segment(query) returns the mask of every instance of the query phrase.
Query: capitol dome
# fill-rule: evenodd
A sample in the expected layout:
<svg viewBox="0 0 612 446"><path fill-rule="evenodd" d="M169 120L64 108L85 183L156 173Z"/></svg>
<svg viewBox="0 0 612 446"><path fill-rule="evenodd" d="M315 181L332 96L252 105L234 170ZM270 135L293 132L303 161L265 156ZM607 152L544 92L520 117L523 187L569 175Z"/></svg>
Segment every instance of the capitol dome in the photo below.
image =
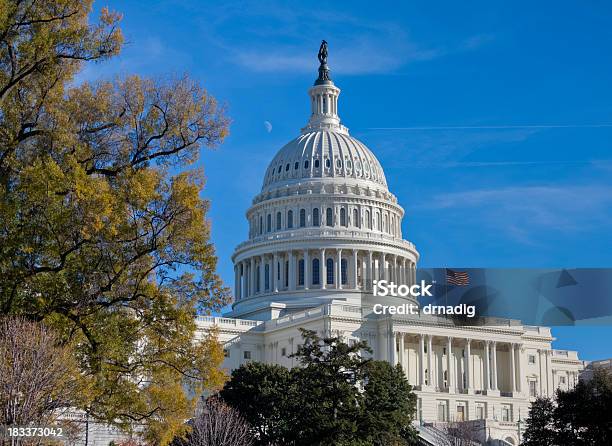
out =
<svg viewBox="0 0 612 446"><path fill-rule="evenodd" d="M237 246L232 257L235 267L235 301L230 316L266 320L334 300L362 304L371 294L373 280L392 280L397 283L414 283L418 253L413 244L403 239L401 223L405 212L388 188L383 168L372 151L361 142L351 136L340 120L338 109L339 89L330 78L326 52L319 54L319 76L309 91L311 110L310 118L298 137L292 140L279 150L265 171L261 191L256 195L246 215L249 223L248 239Z"/></svg>
<svg viewBox="0 0 612 446"><path fill-rule="evenodd" d="M361 184L371 183L371 187L388 189L382 167L372 152L362 143L345 132L336 131L325 129L307 131L285 145L275 156L266 171L263 187L264 191L312 179L331 178Z"/></svg>

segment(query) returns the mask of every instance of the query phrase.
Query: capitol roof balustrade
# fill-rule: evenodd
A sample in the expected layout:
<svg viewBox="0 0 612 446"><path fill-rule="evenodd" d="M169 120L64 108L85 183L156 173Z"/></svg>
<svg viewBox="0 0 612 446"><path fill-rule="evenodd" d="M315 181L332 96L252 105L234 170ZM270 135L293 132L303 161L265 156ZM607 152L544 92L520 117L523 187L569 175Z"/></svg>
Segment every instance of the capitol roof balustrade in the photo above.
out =
<svg viewBox="0 0 612 446"><path fill-rule="evenodd" d="M210 326L214 325L225 328L230 327L254 327L263 326L264 322L263 321L242 319L229 318L210 316L196 316L196 322L201 324Z"/></svg>

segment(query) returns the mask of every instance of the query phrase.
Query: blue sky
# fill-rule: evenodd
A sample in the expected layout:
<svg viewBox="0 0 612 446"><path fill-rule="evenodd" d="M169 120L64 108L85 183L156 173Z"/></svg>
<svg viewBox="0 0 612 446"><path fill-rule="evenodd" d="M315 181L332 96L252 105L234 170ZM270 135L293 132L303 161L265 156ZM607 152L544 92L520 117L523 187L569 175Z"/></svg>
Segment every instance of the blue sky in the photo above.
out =
<svg viewBox="0 0 612 446"><path fill-rule="evenodd" d="M80 81L131 74L156 77L189 75L197 79L226 106L233 121L230 138L216 151L204 151L201 159L208 181L204 195L212 201L211 217L221 276L231 285L234 277L230 257L235 245L247 237L245 212L259 187L268 162L280 147L296 136L309 114L306 91L316 77L318 45L323 38L329 42L329 63L334 81L342 90L338 110L345 126L376 153L384 168L389 186L405 209L404 236L418 245L422 266L507 267L612 267L612 44L612 5L606 2L375 2L296 2L112 1L95 3L96 10L106 5L125 14L122 27L128 41L121 56L108 63L88 66L79 77ZM611 328L557 328L557 348L578 348L584 359L612 357Z"/></svg>

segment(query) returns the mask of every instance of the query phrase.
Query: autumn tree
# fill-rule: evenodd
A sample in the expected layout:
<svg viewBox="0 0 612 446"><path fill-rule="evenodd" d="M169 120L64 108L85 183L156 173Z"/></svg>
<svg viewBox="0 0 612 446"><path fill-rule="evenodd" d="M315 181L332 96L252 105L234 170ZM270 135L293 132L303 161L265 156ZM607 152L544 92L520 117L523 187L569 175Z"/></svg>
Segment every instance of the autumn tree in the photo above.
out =
<svg viewBox="0 0 612 446"><path fill-rule="evenodd" d="M195 397L206 387L217 387L224 380L218 368L224 356L212 334L194 343L195 313L218 309L228 301L228 292L216 273L216 259L206 216L209 204L199 196L204 185L202 173L190 167L196 161L201 147L216 147L227 134L228 120L214 98L190 78L156 81L135 76L110 81L74 83L75 76L85 64L102 63L121 51L120 15L104 9L96 22L90 18L92 0L0 0L0 312L40 321L57 330L61 343L80 346L76 356L81 373L91 381L91 394L85 408L95 417L127 428L135 423L145 423L148 437L163 445L184 428L183 421L193 413Z"/></svg>

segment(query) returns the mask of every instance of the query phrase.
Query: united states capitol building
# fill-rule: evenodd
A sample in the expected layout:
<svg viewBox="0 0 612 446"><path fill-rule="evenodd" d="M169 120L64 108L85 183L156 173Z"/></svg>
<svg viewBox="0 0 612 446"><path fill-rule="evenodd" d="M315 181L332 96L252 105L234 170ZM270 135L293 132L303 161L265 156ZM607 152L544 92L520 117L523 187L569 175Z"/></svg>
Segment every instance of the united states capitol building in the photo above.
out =
<svg viewBox="0 0 612 446"><path fill-rule="evenodd" d="M231 312L222 317L198 317L198 329L203 332L217 325L225 349L225 367L230 371L251 360L291 367L297 364L290 356L301 342L300 328L314 330L323 335L340 336L348 342L365 339L373 350L373 358L401 365L418 398L417 415L423 443L436 444L437 426L448 421L470 421L479 430L483 443L518 445L530 403L538 395L553 395L556 388L568 389L574 386L583 367L575 351L553 350L551 330L500 319L498 324L460 326L445 318L431 316L377 315L371 310L380 298L372 294L372 280L387 280L409 285L415 282L419 251L402 233L403 209L398 199L388 188L383 168L372 150L351 136L339 117L339 89L330 78L326 48L321 47L319 77L308 91L311 110L310 118L298 136L279 150L263 174L262 186L246 213L249 237L237 246L232 257L235 272L234 301ZM397 297L395 303L418 302L414 299Z"/></svg>

